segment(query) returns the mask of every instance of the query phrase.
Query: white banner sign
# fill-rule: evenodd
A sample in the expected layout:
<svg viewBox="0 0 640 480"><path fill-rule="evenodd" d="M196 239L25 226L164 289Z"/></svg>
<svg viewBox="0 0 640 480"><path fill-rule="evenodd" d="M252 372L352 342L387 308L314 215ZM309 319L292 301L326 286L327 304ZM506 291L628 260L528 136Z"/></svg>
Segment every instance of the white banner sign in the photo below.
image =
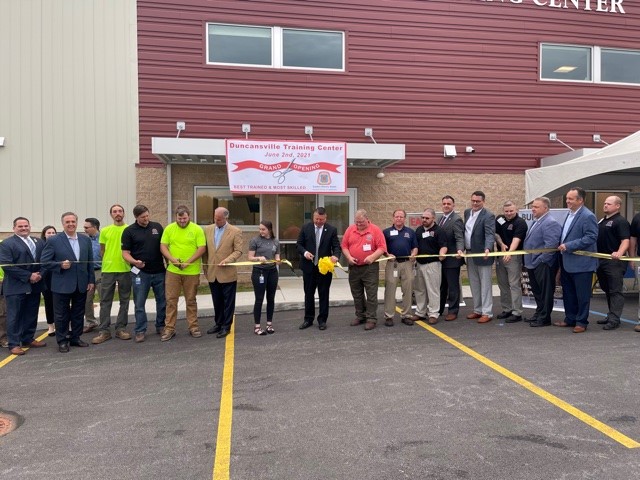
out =
<svg viewBox="0 0 640 480"><path fill-rule="evenodd" d="M266 193L325 194L346 192L346 142L287 141L257 141L256 140L226 140L226 156L230 190L235 193Z"/></svg>

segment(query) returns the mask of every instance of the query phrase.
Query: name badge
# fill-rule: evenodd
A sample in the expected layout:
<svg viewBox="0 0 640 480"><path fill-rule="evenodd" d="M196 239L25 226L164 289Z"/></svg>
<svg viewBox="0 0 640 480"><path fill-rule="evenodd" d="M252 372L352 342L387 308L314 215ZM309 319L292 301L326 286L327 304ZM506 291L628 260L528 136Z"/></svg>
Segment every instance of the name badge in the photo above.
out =
<svg viewBox="0 0 640 480"><path fill-rule="evenodd" d="M398 231L396 230L391 230L390 232L390 236L396 236L398 235Z"/></svg>
<svg viewBox="0 0 640 480"><path fill-rule="evenodd" d="M371 247L372 248L370 244L363 244L363 251L371 251Z"/></svg>
<svg viewBox="0 0 640 480"><path fill-rule="evenodd" d="M422 233L422 238L426 238L430 236L429 234L430 233L426 231Z"/></svg>
<svg viewBox="0 0 640 480"><path fill-rule="evenodd" d="M505 223L505 219L501 217L497 219L497 223L501 225L503 225Z"/></svg>

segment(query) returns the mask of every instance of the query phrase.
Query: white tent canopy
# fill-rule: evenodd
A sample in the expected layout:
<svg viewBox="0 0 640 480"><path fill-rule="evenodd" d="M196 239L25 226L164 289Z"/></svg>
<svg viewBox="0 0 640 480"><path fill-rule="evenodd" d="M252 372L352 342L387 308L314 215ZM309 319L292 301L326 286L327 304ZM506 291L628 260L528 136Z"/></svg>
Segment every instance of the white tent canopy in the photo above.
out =
<svg viewBox="0 0 640 480"><path fill-rule="evenodd" d="M613 188L620 185L633 185L637 183L637 176L640 172L640 131L633 134L595 152L589 153L578 158L556 165L527 170L525 172L525 202L530 203L534 198L556 193L561 189L575 184L580 180L591 179L587 184L581 181L580 186L591 189L602 189ZM594 177L600 181L595 182Z"/></svg>

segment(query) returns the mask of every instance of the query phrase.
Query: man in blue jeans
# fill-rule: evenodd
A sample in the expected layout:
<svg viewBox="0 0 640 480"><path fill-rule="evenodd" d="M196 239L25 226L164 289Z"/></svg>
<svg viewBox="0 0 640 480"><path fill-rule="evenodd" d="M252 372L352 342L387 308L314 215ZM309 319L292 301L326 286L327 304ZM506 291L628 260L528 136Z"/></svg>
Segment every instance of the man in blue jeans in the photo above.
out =
<svg viewBox="0 0 640 480"><path fill-rule="evenodd" d="M143 205L136 205L132 211L136 221L124 230L122 236L122 256L132 267L131 271L135 310L135 342L139 343L144 342L147 328L147 317L145 306L148 294L151 288L153 289L156 303L156 333L162 334L165 324L166 311L165 288L165 268L163 258L160 249L160 242L164 228L159 223L150 221L149 209Z"/></svg>

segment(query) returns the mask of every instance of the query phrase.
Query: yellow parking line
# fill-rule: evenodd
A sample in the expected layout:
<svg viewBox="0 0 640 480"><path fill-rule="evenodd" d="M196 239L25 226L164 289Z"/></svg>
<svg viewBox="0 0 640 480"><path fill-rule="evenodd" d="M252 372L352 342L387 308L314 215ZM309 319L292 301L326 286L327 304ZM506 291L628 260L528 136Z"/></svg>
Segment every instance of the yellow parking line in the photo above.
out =
<svg viewBox="0 0 640 480"><path fill-rule="evenodd" d="M453 346L459 349L480 362L530 391L577 418L583 422L628 448L636 448L640 447L639 443L573 406L516 374L499 365L436 329L422 322L418 322L417 324Z"/></svg>
<svg viewBox="0 0 640 480"><path fill-rule="evenodd" d="M9 354L9 356L4 359L5 360L0 361L0 368L4 367L6 365L18 357L17 355ZM45 331L43 334L36 338L36 340L41 341L45 339L48 335L49 334ZM24 348L25 352L29 350L29 348Z"/></svg>
<svg viewBox="0 0 640 480"><path fill-rule="evenodd" d="M230 461L231 439L231 432L233 408L233 384L234 362L234 340L235 320L231 326L230 333L226 338L223 374L218 427L213 473L213 480L229 480L230 476Z"/></svg>

